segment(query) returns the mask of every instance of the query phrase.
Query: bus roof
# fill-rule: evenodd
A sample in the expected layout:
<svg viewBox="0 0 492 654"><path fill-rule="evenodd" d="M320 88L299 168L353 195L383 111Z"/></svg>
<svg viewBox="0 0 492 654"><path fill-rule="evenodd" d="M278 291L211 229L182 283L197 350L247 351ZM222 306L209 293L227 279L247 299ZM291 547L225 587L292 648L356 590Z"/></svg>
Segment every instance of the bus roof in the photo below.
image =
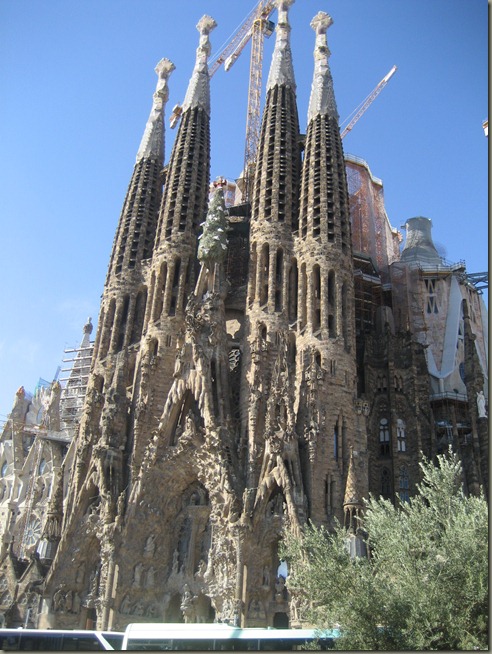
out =
<svg viewBox="0 0 492 654"><path fill-rule="evenodd" d="M222 623L131 623L126 628L125 639L138 638L154 639L163 638L183 638L190 640L209 638L228 639L237 639L260 638L266 640L278 639L283 637L292 639L319 638L335 638L339 635L338 630L292 629L259 628L255 627L242 628Z"/></svg>

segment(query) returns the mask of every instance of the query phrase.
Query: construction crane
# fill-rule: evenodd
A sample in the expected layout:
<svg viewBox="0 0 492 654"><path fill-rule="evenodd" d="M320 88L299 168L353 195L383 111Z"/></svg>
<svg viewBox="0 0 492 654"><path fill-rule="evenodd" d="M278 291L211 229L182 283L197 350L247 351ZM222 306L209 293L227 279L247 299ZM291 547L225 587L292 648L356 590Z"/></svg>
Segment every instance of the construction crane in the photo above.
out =
<svg viewBox="0 0 492 654"><path fill-rule="evenodd" d="M262 83L262 72L264 37L270 37L274 29L274 23L268 19L276 6L276 0L261 0L256 7L257 12L251 28L247 34L239 44L225 62L225 70L228 71L239 56L251 38L251 47L247 115L243 177L243 201L247 202L250 196L253 167L256 157L260 133L261 116L260 111Z"/></svg>
<svg viewBox="0 0 492 654"><path fill-rule="evenodd" d="M211 79L225 61L225 70L228 71L237 59L248 42L252 37L254 41L257 33L261 34L261 46L256 48L255 70L260 69L259 84L261 94L261 68L263 52L262 43L264 34L270 36L273 30L273 23L267 20L276 6L276 0L260 0L236 30L227 44L212 60L209 65L209 76ZM178 103L173 109L170 119L170 124L171 128L175 128L179 121L182 111L182 106ZM250 71L250 92L251 90L251 69ZM258 102L258 122L259 120L259 100ZM250 103L248 103L248 117L249 113ZM253 61L253 50L252 52L252 63Z"/></svg>
<svg viewBox="0 0 492 654"><path fill-rule="evenodd" d="M342 140L347 135L379 94L387 84L396 71L398 66L394 65L384 78L379 83L361 104L356 112L354 116L343 130L341 134Z"/></svg>
<svg viewBox="0 0 492 654"><path fill-rule="evenodd" d="M260 0L233 34L226 46L214 57L209 65L209 75L211 79L223 63L225 71L229 71L251 39L252 44L251 48L246 131L244 161L244 166L242 176L242 187L243 201L248 202L250 196L253 167L256 157L260 133L261 116L260 112L264 37L270 37L274 29L274 23L269 19L277 5L277 0ZM395 65L371 93L363 102L355 115L341 134L342 139L353 127L388 82L398 68ZM176 127L182 113L182 106L178 103L173 109L170 119L171 129Z"/></svg>
<svg viewBox="0 0 492 654"><path fill-rule="evenodd" d="M477 273L465 273L464 277L465 281L470 282L474 286L478 293L478 294L482 294L484 290L488 290L488 272L481 272Z"/></svg>

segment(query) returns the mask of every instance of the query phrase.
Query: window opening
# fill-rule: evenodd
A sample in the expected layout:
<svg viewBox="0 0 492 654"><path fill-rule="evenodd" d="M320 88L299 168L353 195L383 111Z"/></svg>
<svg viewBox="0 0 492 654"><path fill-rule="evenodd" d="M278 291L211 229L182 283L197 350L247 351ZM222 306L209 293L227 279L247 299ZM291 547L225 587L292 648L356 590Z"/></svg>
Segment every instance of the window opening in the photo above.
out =
<svg viewBox="0 0 492 654"><path fill-rule="evenodd" d="M380 418L379 431L380 453L383 456L388 456L390 453L390 433L389 426L387 418Z"/></svg>

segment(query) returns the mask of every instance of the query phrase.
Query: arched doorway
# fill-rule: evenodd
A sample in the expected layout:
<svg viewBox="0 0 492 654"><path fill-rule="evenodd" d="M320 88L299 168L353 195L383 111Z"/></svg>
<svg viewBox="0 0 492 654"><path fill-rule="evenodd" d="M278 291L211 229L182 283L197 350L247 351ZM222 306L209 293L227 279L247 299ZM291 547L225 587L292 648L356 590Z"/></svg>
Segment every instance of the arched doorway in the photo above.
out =
<svg viewBox="0 0 492 654"><path fill-rule="evenodd" d="M283 629L288 629L289 627L289 619L288 615L284 612L278 612L274 614L273 621L273 626L274 628Z"/></svg>
<svg viewBox="0 0 492 654"><path fill-rule="evenodd" d="M180 607L181 605L181 597L179 594L175 594L171 599L168 606L166 613L166 622L179 623L183 623L184 621L182 612Z"/></svg>

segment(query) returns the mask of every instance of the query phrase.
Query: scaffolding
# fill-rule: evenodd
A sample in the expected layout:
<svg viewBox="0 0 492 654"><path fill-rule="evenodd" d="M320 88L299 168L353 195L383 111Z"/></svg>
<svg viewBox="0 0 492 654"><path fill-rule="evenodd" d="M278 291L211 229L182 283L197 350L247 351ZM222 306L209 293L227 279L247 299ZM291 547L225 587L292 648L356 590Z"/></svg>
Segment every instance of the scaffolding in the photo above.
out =
<svg viewBox="0 0 492 654"><path fill-rule="evenodd" d="M68 373L68 376L59 378L63 388L60 400L60 417L62 429L68 431L72 436L79 422L84 403L91 366L94 343L85 338L84 341L79 348L70 348L64 350L65 358L62 359L63 363L72 363L72 367L66 367L61 369L61 373Z"/></svg>
<svg viewBox="0 0 492 654"><path fill-rule="evenodd" d="M371 257L354 251L354 283L356 332L359 335L372 332L375 321L377 308L383 305L383 287L380 275Z"/></svg>

